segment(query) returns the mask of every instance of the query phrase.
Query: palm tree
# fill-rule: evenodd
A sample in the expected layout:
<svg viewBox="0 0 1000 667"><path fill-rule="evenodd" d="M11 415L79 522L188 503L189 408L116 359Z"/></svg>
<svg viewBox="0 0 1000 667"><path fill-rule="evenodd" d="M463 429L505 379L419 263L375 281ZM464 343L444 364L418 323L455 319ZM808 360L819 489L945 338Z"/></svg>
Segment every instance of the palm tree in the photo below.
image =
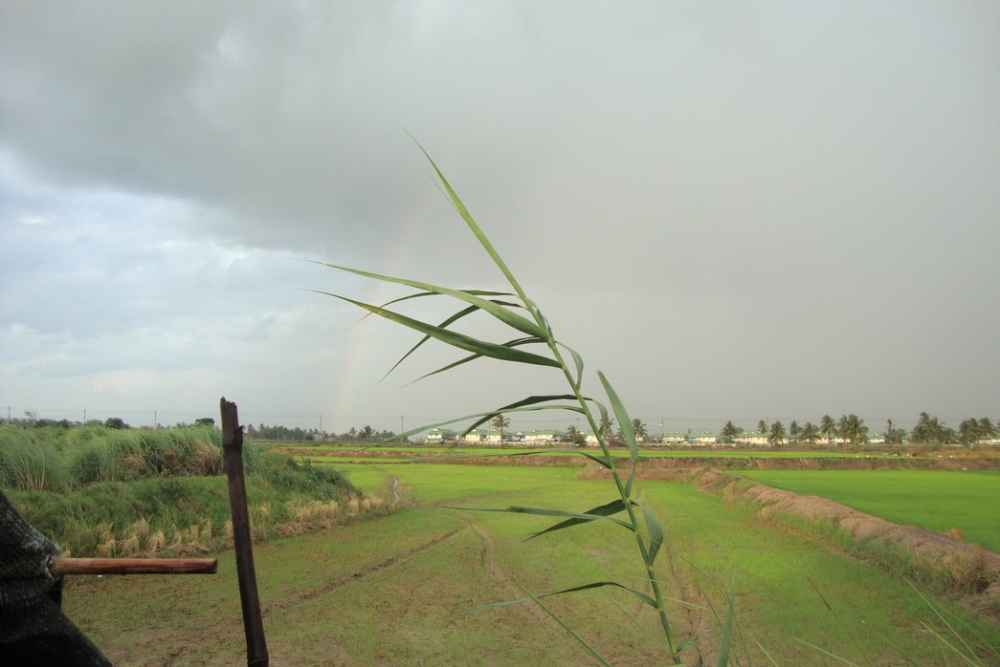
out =
<svg viewBox="0 0 1000 667"><path fill-rule="evenodd" d="M828 446L832 444L832 438L836 433L836 424L830 415L824 415L819 426L819 430L822 435L826 437Z"/></svg>
<svg viewBox="0 0 1000 667"><path fill-rule="evenodd" d="M599 428L599 434L604 440L610 444L614 436L614 419L606 416L602 416Z"/></svg>
<svg viewBox="0 0 1000 667"><path fill-rule="evenodd" d="M581 447L586 444L586 438L582 432L574 425L570 425L567 429L568 438L570 443L576 446Z"/></svg>
<svg viewBox="0 0 1000 667"><path fill-rule="evenodd" d="M771 425L768 440L774 448L779 448L784 441L786 435L784 426L782 425L780 421L776 421Z"/></svg>
<svg viewBox="0 0 1000 667"><path fill-rule="evenodd" d="M634 418L632 421L632 428L637 441L644 440L648 435L646 424L642 422L640 418Z"/></svg>
<svg viewBox="0 0 1000 667"><path fill-rule="evenodd" d="M869 429L857 415L843 415L838 424L838 430L841 438L850 443L851 447L855 448L860 444L866 444L868 441L868 435Z"/></svg>
<svg viewBox="0 0 1000 667"><path fill-rule="evenodd" d="M912 440L917 443L922 444L934 444L939 445L946 444L954 437L955 432L939 421L937 417L932 417L926 412L922 412L917 424L914 428L912 434Z"/></svg>
<svg viewBox="0 0 1000 667"><path fill-rule="evenodd" d="M510 427L510 420L501 414L497 414L491 421L491 426L500 432L500 445L502 449L504 446L504 441L503 434L504 428Z"/></svg>
<svg viewBox="0 0 1000 667"><path fill-rule="evenodd" d="M970 446L978 443L981 437L980 425L979 420L974 418L961 421L959 428L959 438L962 443Z"/></svg>
<svg viewBox="0 0 1000 667"><path fill-rule="evenodd" d="M886 444L897 445L901 444L905 441L906 432L904 429L900 429L896 427L891 419L888 419L885 434L885 440Z"/></svg>
<svg viewBox="0 0 1000 667"><path fill-rule="evenodd" d="M758 422L758 431L762 434L767 434L769 429L768 425L765 419Z"/></svg>
<svg viewBox="0 0 1000 667"><path fill-rule="evenodd" d="M811 445L816 443L819 439L821 434L819 428L814 424L810 422L806 422L801 429L800 436L800 440Z"/></svg>
<svg viewBox="0 0 1000 667"><path fill-rule="evenodd" d="M980 439L990 440L996 438L998 433L998 429L987 416L979 420Z"/></svg>
<svg viewBox="0 0 1000 667"><path fill-rule="evenodd" d="M727 421L719 435L726 444L731 444L743 433L743 429L737 426L731 421Z"/></svg>
<svg viewBox="0 0 1000 667"><path fill-rule="evenodd" d="M372 438L375 433L374 429L370 425L366 425L365 427L358 432L358 436L363 439L367 442L370 442Z"/></svg>
<svg viewBox="0 0 1000 667"><path fill-rule="evenodd" d="M801 428L796 420L793 420L790 424L788 429L789 435L793 442L797 442L802 429Z"/></svg>

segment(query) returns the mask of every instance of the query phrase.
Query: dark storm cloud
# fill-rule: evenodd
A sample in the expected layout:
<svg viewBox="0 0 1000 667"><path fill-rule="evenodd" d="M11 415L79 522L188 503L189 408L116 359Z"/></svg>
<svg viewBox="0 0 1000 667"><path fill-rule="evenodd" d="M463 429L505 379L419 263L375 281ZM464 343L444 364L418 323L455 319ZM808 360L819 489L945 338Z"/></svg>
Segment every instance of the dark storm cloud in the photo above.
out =
<svg viewBox="0 0 1000 667"><path fill-rule="evenodd" d="M98 336L115 328L186 328L217 301L238 312L260 311L246 326L266 340L271 318L298 311L284 295L317 275L282 268L274 251L388 267L451 283L497 282L425 176L426 165L405 130L427 147L561 332L598 367L615 370L636 412L648 417L818 419L820 411L906 416L927 408L963 418L1000 405L997 309L986 306L1000 286L1000 12L994 4L633 3L163 3L101 2L68 6L5 3L0 38L0 148L5 156L3 322L47 335ZM261 342L260 356L282 354Z"/></svg>

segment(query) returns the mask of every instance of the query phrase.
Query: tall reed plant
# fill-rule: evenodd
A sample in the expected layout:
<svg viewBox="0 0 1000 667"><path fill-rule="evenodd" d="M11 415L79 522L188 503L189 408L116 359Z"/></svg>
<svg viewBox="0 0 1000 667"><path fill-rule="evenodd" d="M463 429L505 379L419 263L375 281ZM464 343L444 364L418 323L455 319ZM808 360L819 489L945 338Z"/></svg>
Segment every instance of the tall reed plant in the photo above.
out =
<svg viewBox="0 0 1000 667"><path fill-rule="evenodd" d="M603 587L615 587L629 592L657 616L670 662L681 664L679 652L691 642L678 642L667 613L656 567L664 542L664 529L655 514L637 500L634 485L639 461L638 446L632 419L606 375L596 373L605 398L600 401L584 393L584 361L581 355L556 338L552 328L539 306L530 298L430 156L424 151L447 197L511 288L507 291L456 289L330 264L318 263L331 268L387 283L402 285L414 292L378 306L337 294L316 290L420 333L421 339L391 368L390 372L427 342L435 339L463 353L463 357L428 374L438 374L482 358L548 368L562 376L568 389L566 394L530 395L492 410L421 427L400 435L404 437L435 427L471 421L466 433L499 416L542 411L567 411L582 416L596 436L600 452L573 451L610 470L615 494L606 502L585 511L531 507L510 507L500 511L554 518L558 521L533 537L597 522L614 524L630 535L646 575L647 586L641 590L613 581L601 581L538 595L528 593L527 599L540 603L544 597ZM443 321L433 323L405 315L396 308L406 301L440 297L450 300L459 308ZM497 320L509 334L494 340L472 336L455 330L454 325L469 316L483 313ZM609 423L612 415L618 422L630 455L623 465L612 455L606 435L599 425ZM572 633L590 652L603 661L586 641ZM722 641L728 648L728 635Z"/></svg>

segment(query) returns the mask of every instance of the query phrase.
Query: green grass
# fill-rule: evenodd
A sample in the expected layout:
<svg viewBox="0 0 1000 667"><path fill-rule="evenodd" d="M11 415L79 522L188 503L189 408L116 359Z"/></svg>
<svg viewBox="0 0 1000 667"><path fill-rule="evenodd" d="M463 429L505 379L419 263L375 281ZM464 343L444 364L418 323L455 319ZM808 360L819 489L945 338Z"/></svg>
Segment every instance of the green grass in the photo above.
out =
<svg viewBox="0 0 1000 667"><path fill-rule="evenodd" d="M350 445L324 444L308 445L297 443L270 443L265 446L269 448L300 451L304 454L310 451L351 452L370 455L376 457L382 452L410 453L428 457L443 456L493 456L526 452L539 452L538 456L564 456L575 449L567 443L560 443L555 446L536 448L520 446L509 446L505 448L460 446L451 447L436 445ZM721 448L708 450L700 448L667 449L654 446L649 446L638 450L641 457L752 458L837 458L880 457L891 455L880 452L845 452L837 450L795 451L783 450L734 450ZM626 448L611 450L616 457L626 458L630 455ZM584 450L592 453L598 450L592 446Z"/></svg>
<svg viewBox="0 0 1000 667"><path fill-rule="evenodd" d="M770 486L798 493L823 496L894 523L916 525L938 533L958 528L966 540L994 551L1000 550L1000 472L960 471L859 471L783 470L779 471L749 471L740 473Z"/></svg>
<svg viewBox="0 0 1000 667"><path fill-rule="evenodd" d="M610 577L641 588L644 571L632 556L629 533L614 525L573 528L524 542L531 532L551 524L547 519L444 508L499 507L516 504L586 509L608 498L607 483L576 480L572 469L415 465L380 468L367 465L347 466L348 477L368 493L385 493L390 475L396 475L416 506L386 517L254 547L263 605L281 602L264 616L274 664L592 665L581 648L562 631L513 606L464 615L462 610L519 596L513 581L537 593ZM724 597L713 582L727 585L735 570L737 619L784 665L838 665L796 641L796 637L859 661L845 635L806 580L811 577L844 621L874 665L900 664L889 648L859 621L864 621L906 649L920 665L943 664L939 644L918 625L924 620L939 628L931 612L906 584L895 577L780 528L761 523L753 512L677 483L649 482L640 484L640 497L657 511L667 530L680 585L672 578L666 558L659 565L666 596L704 605L700 587L721 611ZM119 665L158 664L235 664L243 660L237 586L231 556L223 553L217 577L112 577L68 589L65 609ZM615 664L653 664L667 661L653 616L628 595L605 589L545 600ZM697 610L688 615L677 603L667 602L681 639L693 632L709 659L718 641L709 616ZM971 618L961 607L941 603L995 645L1000 645L1000 630ZM457 528L456 535L366 574L364 569ZM750 646L753 664L767 664L758 648Z"/></svg>

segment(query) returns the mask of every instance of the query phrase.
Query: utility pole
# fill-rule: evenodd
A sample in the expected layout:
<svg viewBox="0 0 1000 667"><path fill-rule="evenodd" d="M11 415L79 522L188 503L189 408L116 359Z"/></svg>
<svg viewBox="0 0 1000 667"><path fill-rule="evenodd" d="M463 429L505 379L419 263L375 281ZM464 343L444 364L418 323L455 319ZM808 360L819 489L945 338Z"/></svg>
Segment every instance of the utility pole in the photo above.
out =
<svg viewBox="0 0 1000 667"><path fill-rule="evenodd" d="M154 410L154 430L157 428L158 424L158 419L157 412L158 411Z"/></svg>
<svg viewBox="0 0 1000 667"><path fill-rule="evenodd" d="M83 420L85 426L87 423L87 418L86 409L83 409Z"/></svg>
<svg viewBox="0 0 1000 667"><path fill-rule="evenodd" d="M320 414L319 417L319 431L321 432L323 431L322 418L322 414Z"/></svg>

